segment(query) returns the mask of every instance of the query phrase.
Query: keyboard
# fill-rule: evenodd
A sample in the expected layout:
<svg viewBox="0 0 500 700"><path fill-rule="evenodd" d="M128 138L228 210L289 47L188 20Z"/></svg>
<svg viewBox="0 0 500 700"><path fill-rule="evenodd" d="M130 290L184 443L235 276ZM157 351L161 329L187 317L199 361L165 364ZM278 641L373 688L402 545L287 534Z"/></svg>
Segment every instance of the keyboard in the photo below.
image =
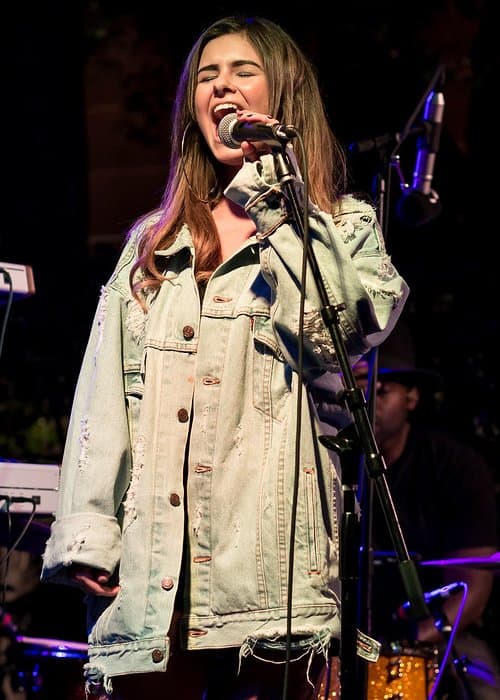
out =
<svg viewBox="0 0 500 700"><path fill-rule="evenodd" d="M31 513L34 505L36 514L53 515L57 506L60 472L60 466L56 464L42 464L0 460L0 512Z"/></svg>

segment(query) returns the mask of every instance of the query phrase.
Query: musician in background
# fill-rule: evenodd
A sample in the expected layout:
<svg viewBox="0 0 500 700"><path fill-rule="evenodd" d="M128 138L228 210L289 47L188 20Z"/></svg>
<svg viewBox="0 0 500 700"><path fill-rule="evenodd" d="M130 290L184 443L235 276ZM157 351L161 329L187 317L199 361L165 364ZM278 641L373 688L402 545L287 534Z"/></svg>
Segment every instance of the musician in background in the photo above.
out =
<svg viewBox="0 0 500 700"><path fill-rule="evenodd" d="M486 558L498 549L495 490L492 469L479 450L436 427L432 420L432 401L442 389L440 377L430 371L416 367L413 341L408 327L401 323L379 350L374 417L374 431L377 444L387 468L387 481L408 550L420 556L423 561L462 558ZM467 585L467 594L455 641L455 650L459 658L470 661L465 677L448 676L437 697L497 700L500 696L500 682L497 660L485 637L483 615L491 595L494 571L473 566L457 568L419 566L418 571L425 593L449 583L464 581ZM372 607L372 636L387 642L399 640L404 636L419 643L436 645L442 649L444 640L436 626L434 617L416 622L404 620L396 612L406 598L398 568L382 560L374 568ZM376 552L390 551L394 546L379 502L375 496L372 504L373 546ZM447 597L440 609L444 622L454 623L462 601L462 593ZM355 366L354 373L358 383L368 396L370 371L368 355Z"/></svg>

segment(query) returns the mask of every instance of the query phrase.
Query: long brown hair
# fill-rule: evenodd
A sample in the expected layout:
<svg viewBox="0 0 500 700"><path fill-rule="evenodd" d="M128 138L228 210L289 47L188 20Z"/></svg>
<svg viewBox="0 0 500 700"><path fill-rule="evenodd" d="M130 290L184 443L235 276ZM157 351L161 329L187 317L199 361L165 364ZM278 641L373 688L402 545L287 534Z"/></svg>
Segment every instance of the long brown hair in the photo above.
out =
<svg viewBox="0 0 500 700"><path fill-rule="evenodd" d="M140 292L159 287L164 278L155 261L155 251L166 248L172 243L183 224L188 224L194 243L195 251L195 272L197 280L207 279L221 261L220 244L211 210L223 195L218 176L220 165L209 149L196 122L194 101L200 57L207 43L214 39L227 34L240 33L244 35L260 55L269 86L269 112L281 123L293 124L301 134L308 160L307 164L302 162L302 154L297 152L298 166L303 173L307 166L310 199L323 210L330 212L345 186L346 178L345 156L329 125L314 67L295 42L279 25L265 18L236 16L219 19L203 31L188 54L182 70L173 107L170 164L167 182L155 223L144 230L139 243L139 255L132 269L130 278L134 294L140 301Z"/></svg>

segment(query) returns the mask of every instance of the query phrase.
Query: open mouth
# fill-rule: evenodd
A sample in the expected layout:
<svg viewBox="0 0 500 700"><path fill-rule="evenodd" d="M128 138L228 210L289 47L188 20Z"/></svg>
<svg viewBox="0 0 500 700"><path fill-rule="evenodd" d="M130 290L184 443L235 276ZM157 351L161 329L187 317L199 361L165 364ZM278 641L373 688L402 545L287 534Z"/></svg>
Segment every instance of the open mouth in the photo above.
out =
<svg viewBox="0 0 500 700"><path fill-rule="evenodd" d="M226 102L228 103L222 103L216 106L213 111L212 114L214 120L217 125L219 124L223 117L229 114L235 113L239 107L234 103Z"/></svg>

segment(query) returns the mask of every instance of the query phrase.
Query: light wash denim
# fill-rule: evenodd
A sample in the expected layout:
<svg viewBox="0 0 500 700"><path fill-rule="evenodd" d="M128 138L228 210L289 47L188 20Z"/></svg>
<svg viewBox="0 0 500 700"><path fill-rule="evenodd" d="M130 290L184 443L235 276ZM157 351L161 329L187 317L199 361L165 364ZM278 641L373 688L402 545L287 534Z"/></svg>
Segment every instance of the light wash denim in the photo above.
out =
<svg viewBox="0 0 500 700"><path fill-rule="evenodd" d="M307 388L314 382L323 382L342 390L334 345L322 319L320 296L309 270L306 288L303 353L304 387L298 409L298 341L303 243L292 224L270 154L259 163L245 163L225 194L246 209L258 230L233 256L218 267L207 284L202 304L193 271L195 253L189 229L184 227L171 247L156 254L165 279L159 290L147 296L148 312L144 313L129 291L129 270L136 257L138 238L152 217L138 225L125 244L116 268L102 292L77 385L62 466L59 504L45 552L42 579L70 584L65 567L77 563L119 572L120 592L115 599L88 596L89 662L86 666L86 679L112 689L112 676L165 670L169 653L169 630L183 557L186 563L184 632L188 649L239 647L242 656L251 652L257 640L278 640L286 635L289 546L297 444L297 418L301 415L293 583L292 631L323 650L340 635L339 524L342 511L340 469L337 457L318 442L321 427ZM373 207L348 196L335 217L309 206L310 238L331 304L343 304L341 331L352 363L391 332L409 292L386 252Z"/></svg>

